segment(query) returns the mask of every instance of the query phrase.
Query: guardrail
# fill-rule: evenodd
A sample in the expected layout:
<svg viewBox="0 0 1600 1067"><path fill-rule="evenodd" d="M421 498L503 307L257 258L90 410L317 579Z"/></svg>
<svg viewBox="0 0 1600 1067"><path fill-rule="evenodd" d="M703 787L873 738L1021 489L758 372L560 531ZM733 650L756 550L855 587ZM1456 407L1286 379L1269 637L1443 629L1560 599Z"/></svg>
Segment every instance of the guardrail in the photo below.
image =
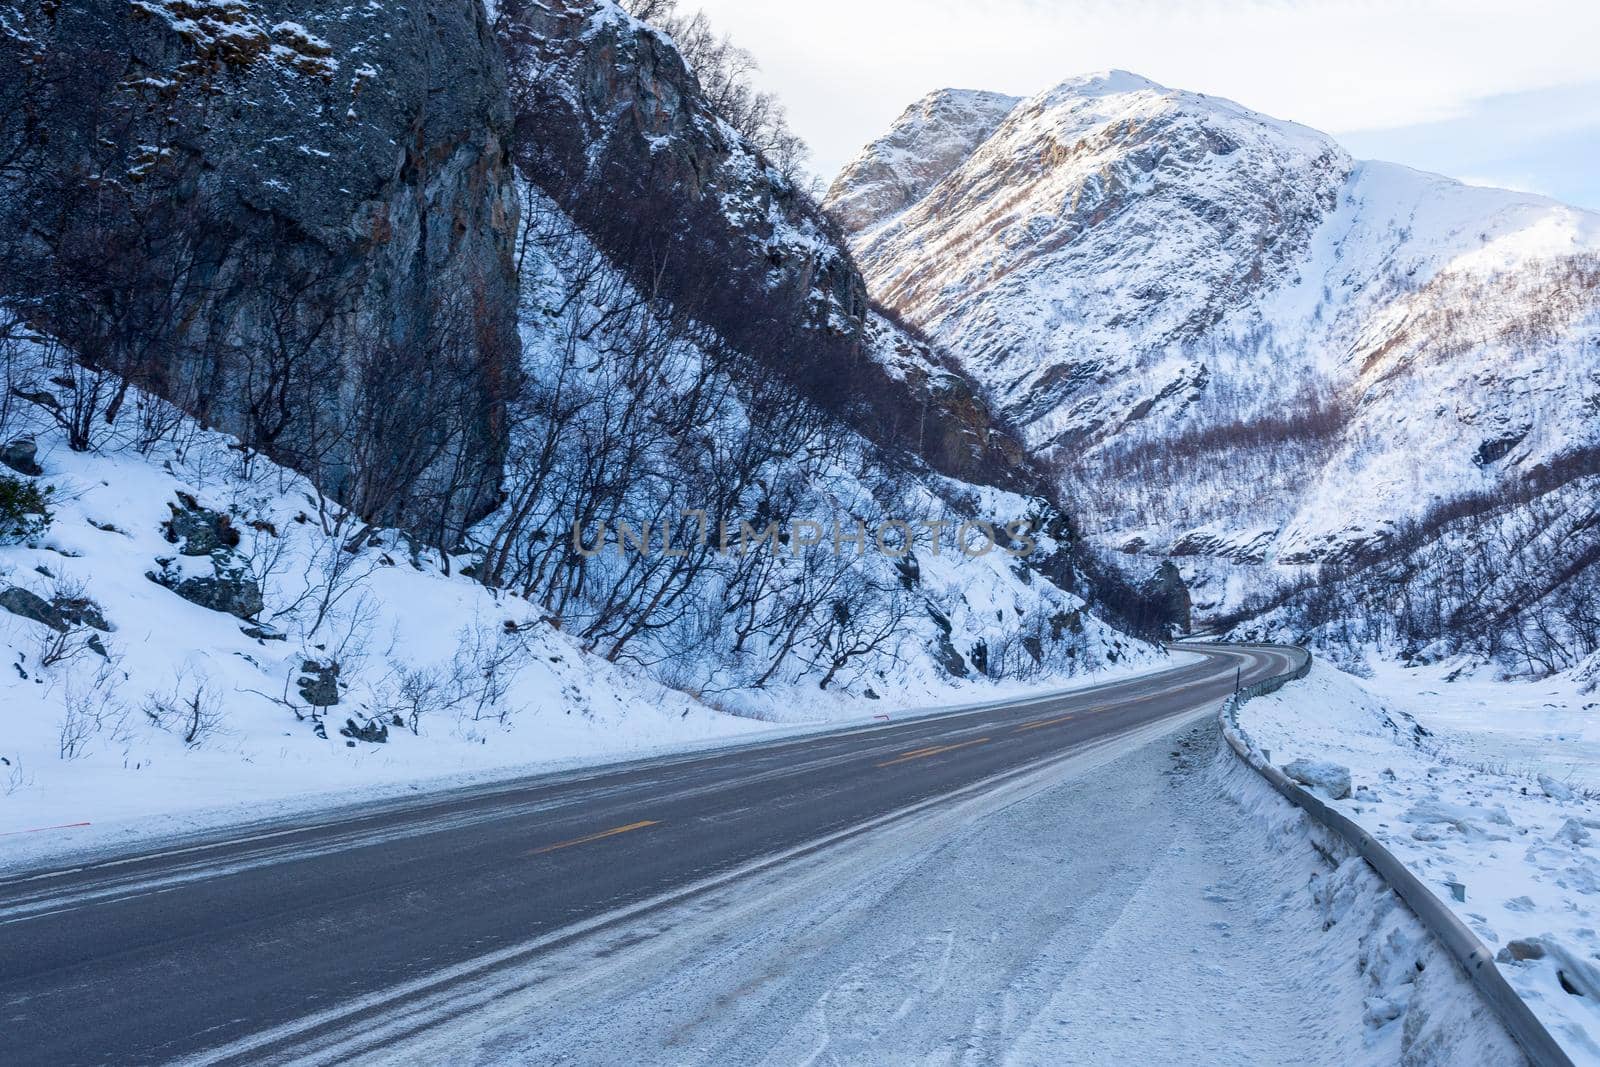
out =
<svg viewBox="0 0 1600 1067"><path fill-rule="evenodd" d="M1219 718L1222 733L1238 758L1262 776L1274 789L1316 821L1339 836L1367 862L1464 969L1472 983L1534 1067L1573 1067L1573 1061L1494 964L1490 950L1427 885L1361 826L1329 806L1288 777L1261 754L1238 724L1237 709L1250 699L1270 693L1310 674L1312 653L1302 648L1306 660L1295 670L1244 688L1224 702Z"/></svg>

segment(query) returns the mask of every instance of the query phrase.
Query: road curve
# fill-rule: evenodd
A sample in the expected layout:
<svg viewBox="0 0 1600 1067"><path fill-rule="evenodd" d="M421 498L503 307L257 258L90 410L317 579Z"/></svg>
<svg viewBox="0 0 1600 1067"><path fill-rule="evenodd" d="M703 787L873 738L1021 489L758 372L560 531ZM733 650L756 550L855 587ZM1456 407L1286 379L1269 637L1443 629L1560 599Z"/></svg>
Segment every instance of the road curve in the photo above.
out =
<svg viewBox="0 0 1600 1067"><path fill-rule="evenodd" d="M1293 649L1196 647L1204 662L1076 692L878 725L529 779L282 824L71 867L0 875L0 1026L9 1063L266 1062L308 1033L360 1026L357 999L390 990L426 991L474 969L513 965L619 916L681 899L698 887L887 825L908 813L985 789L1118 735L1212 709L1234 686L1285 673L1299 662Z"/></svg>

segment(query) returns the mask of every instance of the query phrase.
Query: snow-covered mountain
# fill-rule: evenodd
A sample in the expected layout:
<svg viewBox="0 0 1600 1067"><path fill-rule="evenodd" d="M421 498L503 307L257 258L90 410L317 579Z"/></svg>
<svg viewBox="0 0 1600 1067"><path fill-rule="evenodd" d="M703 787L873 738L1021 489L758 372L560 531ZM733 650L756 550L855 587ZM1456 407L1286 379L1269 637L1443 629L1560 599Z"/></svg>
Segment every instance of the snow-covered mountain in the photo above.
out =
<svg viewBox="0 0 1600 1067"><path fill-rule="evenodd" d="M1017 105L916 201L867 221L860 209L860 190L884 183L872 177L899 142L921 137L944 167L949 142L920 105L844 171L826 202L854 208L858 256L876 297L933 333L992 389L1037 449L1110 429L1139 401L1127 372L1210 330L1228 310L1268 288L1302 257L1317 221L1332 208L1350 161L1334 143L1309 130L1263 118L1227 103L1169 91L1130 74L1117 72L1074 80ZM923 171L905 161L910 146L898 149L909 187ZM1098 391L1099 377L1117 388Z"/></svg>
<svg viewBox="0 0 1600 1067"><path fill-rule="evenodd" d="M1020 98L995 93L947 89L929 94L906 111L885 136L871 145L850 165L847 179L842 177L827 207L848 233L856 233L916 203L968 157L1020 102Z"/></svg>
<svg viewBox="0 0 1600 1067"><path fill-rule="evenodd" d="M1399 526L1452 499L1522 484L1600 434L1600 216L1533 195L1475 187L1391 164L1355 161L1330 137L1213 97L1168 89L1132 74L1113 72L1073 79L1010 108L987 135L960 111L917 104L840 174L826 201L847 227L874 296L942 343L987 389L1036 455L1057 459L1091 533L1109 547L1183 561L1201 608L1231 605L1269 582L1260 563L1292 566L1359 559L1380 551ZM882 189L912 190L902 203Z"/></svg>

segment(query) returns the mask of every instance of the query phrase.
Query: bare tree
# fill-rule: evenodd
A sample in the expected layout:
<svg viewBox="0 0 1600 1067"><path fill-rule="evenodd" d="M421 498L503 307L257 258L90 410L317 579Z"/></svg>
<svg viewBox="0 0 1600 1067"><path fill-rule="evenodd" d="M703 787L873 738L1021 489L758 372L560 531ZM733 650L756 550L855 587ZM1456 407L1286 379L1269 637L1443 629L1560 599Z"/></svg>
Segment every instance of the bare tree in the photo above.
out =
<svg viewBox="0 0 1600 1067"><path fill-rule="evenodd" d="M146 699L143 711L154 725L178 735L188 747L197 747L216 734L223 722L221 697L204 674L186 668L178 671L172 689L166 692L151 692Z"/></svg>

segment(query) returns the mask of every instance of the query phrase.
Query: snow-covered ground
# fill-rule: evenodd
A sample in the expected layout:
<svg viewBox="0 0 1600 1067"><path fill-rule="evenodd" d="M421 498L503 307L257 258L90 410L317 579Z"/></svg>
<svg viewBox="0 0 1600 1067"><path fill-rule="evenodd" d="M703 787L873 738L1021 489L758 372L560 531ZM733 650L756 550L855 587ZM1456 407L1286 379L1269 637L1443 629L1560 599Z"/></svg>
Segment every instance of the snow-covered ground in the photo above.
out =
<svg viewBox="0 0 1600 1067"><path fill-rule="evenodd" d="M633 379L597 324L635 302L622 278L550 203L536 197L525 212L523 366L531 384L558 382L566 423L551 432L569 466L528 473L545 454L540 422L525 418L511 437L504 504L469 533L460 555L447 558L390 530L372 530L307 480L133 388L115 420L91 418L92 449L74 452L47 403L8 406L0 446L31 441L38 469L19 480L50 491L53 519L42 532L0 542L0 856L51 854L393 794L757 736L1082 685L1174 664L1160 649L1110 629L1084 602L997 549L977 557L919 540L905 559L863 550L805 588L797 553L773 551L772 577L735 576L730 554L685 588L662 581L632 606L641 635L627 648L583 633L618 590L637 592L636 560L616 545L587 562L588 583L552 615L548 578L517 580L514 566L489 587L463 573L497 546L503 563L533 558L584 509L557 473L583 466L607 440L625 440L651 458L611 472L629 491L611 518L642 522L693 502L709 483L680 477L686 464L671 426L615 423ZM891 516L952 520L946 542L968 516L1010 522L1038 504L1011 492L893 468L863 437L843 430L799 459L780 449L711 522L754 516L780 481L796 514L842 528ZM691 372L709 357L688 339L678 339L657 371L698 383L691 392L723 398L706 433L741 442L752 418L734 384L708 388ZM71 353L40 339L7 339L7 379L68 391ZM751 616L728 621L727 604L744 604ZM643 411L681 386L674 377ZM1059 546L1040 532L1040 557ZM570 409L580 377L589 392ZM615 287L584 290L599 275Z"/></svg>
<svg viewBox="0 0 1600 1067"><path fill-rule="evenodd" d="M1220 747L1214 721L1204 712L1187 725L1159 724L1096 746L977 797L933 806L881 830L712 887L677 905L615 921L532 961L405 996L394 990L336 1010L360 1022L338 1038L306 1049L311 1058L384 1063L604 1063L635 1059L689 1063L1327 1064L1510 1065L1520 1058L1457 971L1360 860L1319 854L1303 818Z"/></svg>
<svg viewBox="0 0 1600 1067"><path fill-rule="evenodd" d="M160 464L133 453L81 454L57 447L40 453L48 483L56 487L55 520L39 545L0 547L0 587L25 589L48 601L68 590L93 599L111 630L98 635L105 657L84 646L91 631L73 632L57 663L43 664L60 636L38 622L0 611L0 642L8 662L0 689L0 847L10 851L29 830L60 824L118 825L159 815L227 806L235 819L260 817L264 805L319 793L416 781L511 764L591 758L662 745L748 734L762 724L725 714L580 652L569 639L547 627L524 627L532 609L441 570L436 556L411 559L404 545L382 538L348 561L330 558L308 484L276 468L247 481L216 465L219 440L203 441ZM189 602L146 576L162 557L201 571L162 535L181 494L272 528L272 532L240 524L247 541L281 554L267 582L269 616L306 593L327 599L331 567L340 566L328 619L314 629L286 614L263 640L243 633L251 624ZM457 659L477 676L514 651L515 659L500 663L504 692L493 702L470 683L422 708L415 728L388 723L388 741L381 744L341 736L338 729L352 716L362 724L401 681L400 670L451 672ZM328 658L342 662L340 705L324 709L310 707L294 686L304 662ZM202 694L201 725L191 740L183 703ZM74 827L30 836L87 840L90 828Z"/></svg>
<svg viewBox="0 0 1600 1067"><path fill-rule="evenodd" d="M1527 778L1542 773L1583 790L1600 791L1600 686L1572 672L1529 683L1496 681L1491 668L1463 671L1453 662L1409 669L1391 662L1378 661L1371 664L1375 676L1364 684L1389 704L1409 712L1433 732L1454 758Z"/></svg>
<svg viewBox="0 0 1600 1067"><path fill-rule="evenodd" d="M1244 705L1239 719L1247 735L1280 768L1301 759L1331 763L1349 769L1351 795L1332 799L1328 789L1318 790L1334 807L1363 826L1422 878L1490 948L1507 978L1579 1063L1600 1065L1600 794L1595 794L1598 698L1572 679L1516 684L1451 676L1443 667L1411 671L1385 667L1370 686L1320 663L1306 680Z"/></svg>

